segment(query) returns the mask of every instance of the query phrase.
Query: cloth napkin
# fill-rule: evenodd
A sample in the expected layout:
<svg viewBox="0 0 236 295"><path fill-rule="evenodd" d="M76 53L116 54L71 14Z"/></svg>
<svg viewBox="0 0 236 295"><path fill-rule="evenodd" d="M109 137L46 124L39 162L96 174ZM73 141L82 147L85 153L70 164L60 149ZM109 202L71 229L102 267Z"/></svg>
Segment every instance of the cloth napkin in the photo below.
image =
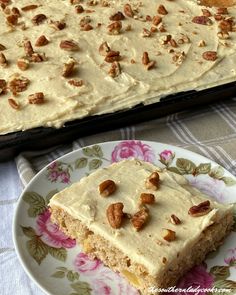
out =
<svg viewBox="0 0 236 295"><path fill-rule="evenodd" d="M1 283L0 294L3 295L13 294L18 295L41 295L45 294L30 280L24 272L18 260L15 252L11 234L12 222L15 206L20 193L22 190L37 172L50 162L70 151L90 145L108 141L121 140L147 140L165 143L179 146L198 153L216 162L224 167L236 176L236 98L228 100L225 100L203 107L191 110L187 110L140 124L127 126L128 127L80 138L69 144L52 148L48 150L36 151L26 151L22 153L15 159L15 163L11 162L0 164L0 215L1 219L0 226L0 281Z"/></svg>

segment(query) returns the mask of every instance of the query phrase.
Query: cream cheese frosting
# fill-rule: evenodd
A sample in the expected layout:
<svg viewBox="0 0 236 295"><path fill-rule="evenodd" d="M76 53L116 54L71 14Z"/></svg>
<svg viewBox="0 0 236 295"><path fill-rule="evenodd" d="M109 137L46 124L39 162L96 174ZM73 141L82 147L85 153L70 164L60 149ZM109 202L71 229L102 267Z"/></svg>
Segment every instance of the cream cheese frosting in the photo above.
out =
<svg viewBox="0 0 236 295"><path fill-rule="evenodd" d="M6 67L0 66L0 78L8 82L16 75L23 76L29 80L29 84L26 90L14 96L9 92L0 94L0 107L2 111L0 115L0 134L42 126L61 127L65 122L84 117L130 108L140 103L149 104L159 101L161 97L171 94L194 89L199 90L234 81L236 80L236 36L235 29L230 32L227 40L219 38L219 22L211 16L211 25L204 25L193 23L192 18L202 15L202 7L192 0L156 1L117 0L113 1L79 1L85 12L76 13L76 5L71 4L71 1L41 0L34 2L27 0L12 0L5 10L0 10L0 42L6 49L2 51L8 62ZM113 78L108 74L112 64L104 61L104 56L99 54L99 47L105 41L113 51L120 51L120 74ZM28 70L23 71L17 67L17 60L25 56L24 45L25 40L30 40L35 52L45 55L45 60L41 62L30 62ZM114 22L109 18L120 10L124 15L124 6L128 2L136 13L134 17L125 16L120 33L115 35L109 34L107 26ZM71 57L76 61L75 69L70 77L62 77L63 66ZM17 25L10 26L6 21L13 7L17 7L20 12ZM41 104L29 104L28 96L38 92L44 92L45 102ZM60 48L60 43L64 40L74 40L78 46L78 51L68 51ZM150 60L155 62L155 66L148 71L142 63L143 52L148 52ZM85 32L80 25L81 20L88 15L92 29ZM207 51L217 52L217 59L213 61L205 60L201 55ZM40 47L35 47L35 42L42 34L50 41L47 45ZM39 14L43 14L48 18L37 26L32 23L32 18ZM164 44L168 34L176 41L178 47L173 47L169 44ZM78 79L83 81L83 86L75 87L67 82L72 79ZM66 24L65 28L57 31L53 25L54 21L60 21ZM236 17L236 7L230 7L225 17ZM162 22L156 26L149 20L158 15L162 17ZM157 7L164 4L168 14L164 15L158 14ZM20 107L16 110L10 106L8 100L11 96ZM37 4L38 8L26 11L22 8L31 4ZM157 31L153 30L148 38L144 36L144 30L150 32L152 27L156 27ZM207 8L212 15L217 13L217 8ZM186 41L180 43L181 38Z"/></svg>
<svg viewBox="0 0 236 295"><path fill-rule="evenodd" d="M184 177L165 170L161 170L152 164L132 159L113 164L108 167L97 170L81 180L53 196L49 205L51 207L55 206L61 208L66 212L76 219L78 219L92 231L109 241L110 245L116 247L124 253L134 262L144 265L151 275L156 275L174 261L179 254L181 258L197 242L201 234L207 227L220 220L223 216L231 211L231 205L224 205L220 204L191 186ZM123 223L122 227L118 229L113 229L108 222L106 215L106 211L109 205L118 202L122 202L124 206L123 212L133 215L139 210L139 199L141 193L152 193L155 197L155 204L148 205L150 218L146 225L140 231L136 231L130 222ZM206 200L210 200L212 210L206 215L199 217L193 217L188 214L189 208ZM117 189L115 193L106 198L101 196L98 189L100 183L110 178L116 183ZM153 171L158 171L160 178L160 187L155 191L145 188L145 181ZM167 228L176 232L176 241L168 242L162 238L161 233L163 228ZM181 224L175 225L170 222L170 217L173 213L181 220ZM167 263L162 263L165 256Z"/></svg>

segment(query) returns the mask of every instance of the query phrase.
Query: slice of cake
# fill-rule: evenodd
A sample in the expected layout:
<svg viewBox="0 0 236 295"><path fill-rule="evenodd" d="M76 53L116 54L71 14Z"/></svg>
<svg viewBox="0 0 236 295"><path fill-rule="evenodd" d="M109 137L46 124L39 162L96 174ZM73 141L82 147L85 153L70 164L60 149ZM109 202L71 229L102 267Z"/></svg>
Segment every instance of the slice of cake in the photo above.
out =
<svg viewBox="0 0 236 295"><path fill-rule="evenodd" d="M113 164L106 168L100 169L60 192L55 195L50 201L51 217L67 235L78 240L84 251L94 258L99 258L112 269L119 272L144 294L148 293L148 287L167 287L176 284L179 278L193 266L202 262L208 252L216 249L222 242L225 236L229 233L233 223L232 209L230 205L224 205L220 204L190 185L184 177L159 168L149 163L133 159Z"/></svg>

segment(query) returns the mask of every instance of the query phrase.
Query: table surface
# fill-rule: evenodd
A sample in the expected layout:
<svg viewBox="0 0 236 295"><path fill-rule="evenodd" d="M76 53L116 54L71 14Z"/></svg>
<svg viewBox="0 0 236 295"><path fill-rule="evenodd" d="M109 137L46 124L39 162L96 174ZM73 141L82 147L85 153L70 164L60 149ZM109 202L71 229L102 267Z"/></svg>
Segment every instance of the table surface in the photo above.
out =
<svg viewBox="0 0 236 295"><path fill-rule="evenodd" d="M14 160L4 163L0 163L0 214L2 222L0 224L0 279L1 283L0 294L3 295L13 294L18 295L42 295L44 294L27 276L19 262L14 247L12 236L12 222L17 201L23 189L34 175L48 163L62 155L72 150L92 144L108 141L119 140L148 140L170 144L182 147L193 151L213 160L224 167L236 176L236 98L234 99L226 100L207 106L192 110L188 110L144 123L77 139L73 143L43 151L25 152L21 154Z"/></svg>

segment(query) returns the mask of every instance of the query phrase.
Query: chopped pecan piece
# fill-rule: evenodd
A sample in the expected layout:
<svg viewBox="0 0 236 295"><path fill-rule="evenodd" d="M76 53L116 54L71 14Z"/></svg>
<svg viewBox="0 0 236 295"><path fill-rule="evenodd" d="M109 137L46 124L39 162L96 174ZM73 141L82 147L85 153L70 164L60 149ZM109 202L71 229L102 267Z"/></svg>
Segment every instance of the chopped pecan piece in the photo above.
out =
<svg viewBox="0 0 236 295"><path fill-rule="evenodd" d="M164 5L159 5L158 9L157 10L158 13L162 15L167 15L168 13L168 11L166 9Z"/></svg>
<svg viewBox="0 0 236 295"><path fill-rule="evenodd" d="M4 45L0 44L0 51L6 50L6 47Z"/></svg>
<svg viewBox="0 0 236 295"><path fill-rule="evenodd" d="M153 19L150 15L146 15L146 21L151 22Z"/></svg>
<svg viewBox="0 0 236 295"><path fill-rule="evenodd" d="M220 20L219 27L220 28L222 32L228 32L232 31L233 23L232 21L228 20L222 20L221 22Z"/></svg>
<svg viewBox="0 0 236 295"><path fill-rule="evenodd" d="M157 15L155 17L154 15L152 22L155 26L159 25L162 21L162 17L161 17Z"/></svg>
<svg viewBox="0 0 236 295"><path fill-rule="evenodd" d="M38 5L32 4L30 5L28 5L21 8L21 10L25 12L36 9L37 7L38 9Z"/></svg>
<svg viewBox="0 0 236 295"><path fill-rule="evenodd" d="M208 200L206 201L205 201L197 205L193 206L189 209L188 214L194 217L197 217L202 216L207 214L212 210L210 206L210 201Z"/></svg>
<svg viewBox="0 0 236 295"><path fill-rule="evenodd" d="M149 193L142 193L140 196L141 205L142 204L151 204L155 203L155 196L153 194Z"/></svg>
<svg viewBox="0 0 236 295"><path fill-rule="evenodd" d="M39 93L35 93L28 96L28 100L30 104L40 104L44 103L44 93L42 92L37 92Z"/></svg>
<svg viewBox="0 0 236 295"><path fill-rule="evenodd" d="M35 46L39 47L47 45L49 42L49 40L44 36L46 35L41 35L36 41Z"/></svg>
<svg viewBox="0 0 236 295"><path fill-rule="evenodd" d="M35 15L32 19L32 23L35 25L39 25L43 23L47 18L46 15L42 14L37 14L39 15Z"/></svg>
<svg viewBox="0 0 236 295"><path fill-rule="evenodd" d="M2 79L0 79L0 94L4 94L6 92L7 84L6 80Z"/></svg>
<svg viewBox="0 0 236 295"><path fill-rule="evenodd" d="M29 41L25 41L23 45L24 45L24 48L26 55L27 56L31 57L34 52L31 42L28 40Z"/></svg>
<svg viewBox="0 0 236 295"><path fill-rule="evenodd" d="M217 13L220 14L224 14L224 15L228 14L228 9L225 7L221 7L223 8L217 8Z"/></svg>
<svg viewBox="0 0 236 295"><path fill-rule="evenodd" d="M176 235L175 231L169 230L171 229L162 229L162 235L163 239L169 242L174 241L176 239Z"/></svg>
<svg viewBox="0 0 236 295"><path fill-rule="evenodd" d="M172 214L170 218L171 223L175 225L181 224L181 222L179 218L174 214Z"/></svg>
<svg viewBox="0 0 236 295"><path fill-rule="evenodd" d="M8 24L14 26L16 26L18 23L18 15L13 14L8 16L7 17L6 19Z"/></svg>
<svg viewBox="0 0 236 295"><path fill-rule="evenodd" d="M108 42L104 42L100 45L99 50L100 55L105 56L106 56L109 51L111 50L107 43Z"/></svg>
<svg viewBox="0 0 236 295"><path fill-rule="evenodd" d="M211 12L207 9L202 9L203 16L210 17L212 16Z"/></svg>
<svg viewBox="0 0 236 295"><path fill-rule="evenodd" d="M147 71L148 70L149 70L155 67L156 63L155 61L151 61L145 66Z"/></svg>
<svg viewBox="0 0 236 295"><path fill-rule="evenodd" d="M21 14L18 8L17 7L13 7L11 11L12 11L12 14L19 16L21 16Z"/></svg>
<svg viewBox="0 0 236 295"><path fill-rule="evenodd" d="M9 98L8 101L9 105L13 108L17 110L21 107L20 106L13 98Z"/></svg>
<svg viewBox="0 0 236 295"><path fill-rule="evenodd" d="M129 17L133 18L134 17L134 13L132 8L130 4L125 4L124 7L124 14Z"/></svg>
<svg viewBox="0 0 236 295"><path fill-rule="evenodd" d="M28 69L29 65L29 61L25 58L19 58L17 61L17 65L20 70L24 71Z"/></svg>
<svg viewBox="0 0 236 295"><path fill-rule="evenodd" d="M146 65L150 62L148 52L144 52L142 57L142 61L143 65Z"/></svg>
<svg viewBox="0 0 236 295"><path fill-rule="evenodd" d="M74 69L76 63L74 59L71 58L67 63L65 63L63 68L62 75L64 77L68 77L73 73Z"/></svg>
<svg viewBox="0 0 236 295"><path fill-rule="evenodd" d="M26 90L30 81L25 77L14 77L9 81L8 86L10 90L13 94L20 92L22 92Z"/></svg>
<svg viewBox="0 0 236 295"><path fill-rule="evenodd" d="M91 17L90 16L87 16L83 17L80 21L80 26L82 27L87 24L91 23Z"/></svg>
<svg viewBox="0 0 236 295"><path fill-rule="evenodd" d="M93 30L93 26L89 24L86 24L80 28L82 29L80 30L84 31L88 31Z"/></svg>
<svg viewBox="0 0 236 295"><path fill-rule="evenodd" d="M134 214L131 219L131 222L136 231L138 231L143 228L143 226L147 223L149 216L149 210L145 207L143 207L143 208Z"/></svg>
<svg viewBox="0 0 236 295"><path fill-rule="evenodd" d="M116 185L114 181L109 179L107 180L106 180L99 184L99 192L102 197L107 197L114 193L116 190Z"/></svg>
<svg viewBox="0 0 236 295"><path fill-rule="evenodd" d="M54 28L56 30L62 30L66 27L66 23L62 21L50 21L50 26Z"/></svg>
<svg viewBox="0 0 236 295"><path fill-rule="evenodd" d="M147 189L157 190L159 186L160 180L158 172L154 171L156 172L154 172L146 179L145 184Z"/></svg>
<svg viewBox="0 0 236 295"><path fill-rule="evenodd" d="M8 64L7 60L5 56L1 51L0 53L0 66L2 67L6 67Z"/></svg>
<svg viewBox="0 0 236 295"><path fill-rule="evenodd" d="M215 51L207 51L203 53L202 56L205 60L211 61L215 61L217 58L217 52Z"/></svg>
<svg viewBox="0 0 236 295"><path fill-rule="evenodd" d="M112 17L111 15L109 19L113 21L120 21L125 19L125 17L123 13L119 11L118 12L112 15Z"/></svg>
<svg viewBox="0 0 236 295"><path fill-rule="evenodd" d="M76 5L75 8L76 13L80 14L84 12L84 9L82 5Z"/></svg>
<svg viewBox="0 0 236 295"><path fill-rule="evenodd" d="M169 42L171 46L175 48L178 47L177 42L173 39L172 38Z"/></svg>
<svg viewBox="0 0 236 295"><path fill-rule="evenodd" d="M107 54L105 58L105 61L109 63L113 63L113 62L121 60L120 59L120 53L121 52L117 51L110 50Z"/></svg>
<svg viewBox="0 0 236 295"><path fill-rule="evenodd" d="M204 16L195 16L192 20L192 22L197 24L204 25L212 25L212 22L210 18L206 16L202 15Z"/></svg>
<svg viewBox="0 0 236 295"><path fill-rule="evenodd" d="M83 80L78 80L72 79L68 81L69 84L76 87L80 87L84 85L84 84Z"/></svg>
<svg viewBox="0 0 236 295"><path fill-rule="evenodd" d="M119 202L118 203L114 203L108 206L106 213L108 221L111 227L117 229L121 227L124 216L123 210L124 206L123 203Z"/></svg>
<svg viewBox="0 0 236 295"><path fill-rule="evenodd" d="M223 16L219 14L215 14L214 17L215 20L218 21L223 20Z"/></svg>
<svg viewBox="0 0 236 295"><path fill-rule="evenodd" d="M228 32L218 32L217 34L218 38L224 40L229 39L229 37L230 37Z"/></svg>
<svg viewBox="0 0 236 295"><path fill-rule="evenodd" d="M145 28L143 28L142 37L146 37L144 38L148 37L151 37L152 33L152 32Z"/></svg>
<svg viewBox="0 0 236 295"><path fill-rule="evenodd" d="M108 27L108 33L112 35L116 35L120 34L121 28L122 30L122 25L121 21L116 21L114 22L109 25L108 25L107 29Z"/></svg>
<svg viewBox="0 0 236 295"><path fill-rule="evenodd" d="M60 48L67 51L75 51L79 50L79 47L77 43L73 40L62 40L60 43Z"/></svg>
<svg viewBox="0 0 236 295"><path fill-rule="evenodd" d="M36 63L45 61L46 59L46 57L44 53L43 54L37 53L33 53L30 58L31 61Z"/></svg>
<svg viewBox="0 0 236 295"><path fill-rule="evenodd" d="M205 47L206 46L206 42L204 40L200 40L198 44L198 47Z"/></svg>
<svg viewBox="0 0 236 295"><path fill-rule="evenodd" d="M121 73L121 68L119 62L115 61L116 62L113 62L109 71L110 72L108 72L111 77L114 78L120 75Z"/></svg>

